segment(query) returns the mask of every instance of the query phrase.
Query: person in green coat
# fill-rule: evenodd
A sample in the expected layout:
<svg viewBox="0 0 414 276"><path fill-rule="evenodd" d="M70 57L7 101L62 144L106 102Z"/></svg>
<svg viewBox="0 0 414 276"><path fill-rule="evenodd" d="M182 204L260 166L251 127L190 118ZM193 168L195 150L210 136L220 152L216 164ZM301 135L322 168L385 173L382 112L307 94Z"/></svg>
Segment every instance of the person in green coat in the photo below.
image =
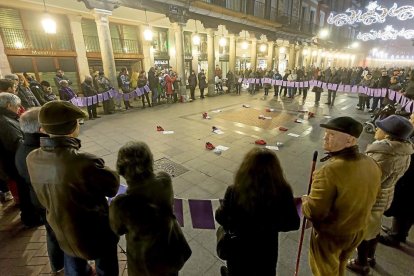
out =
<svg viewBox="0 0 414 276"><path fill-rule="evenodd" d="M363 128L362 124L350 117L337 117L320 126L325 128L324 147L328 155L320 160L328 162L314 172L310 194L302 198L303 204L302 208L304 216L312 222L313 226L310 243L309 261L313 276L344 275L347 261L364 237L370 213L380 189L381 171L379 167L373 159L359 152L357 142Z"/></svg>

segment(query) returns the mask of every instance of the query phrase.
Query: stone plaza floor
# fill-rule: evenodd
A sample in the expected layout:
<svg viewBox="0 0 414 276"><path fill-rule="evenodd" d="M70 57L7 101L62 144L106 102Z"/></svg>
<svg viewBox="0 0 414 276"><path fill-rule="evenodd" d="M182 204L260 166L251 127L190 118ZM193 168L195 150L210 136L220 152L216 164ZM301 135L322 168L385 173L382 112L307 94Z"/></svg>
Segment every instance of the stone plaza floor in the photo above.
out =
<svg viewBox="0 0 414 276"><path fill-rule="evenodd" d="M227 186L232 184L233 176L246 152L254 146L255 139L264 139L268 145L274 145L278 142L284 143L277 152L286 176L293 189L295 197L306 194L313 151L319 150L319 157L323 156L322 144L323 130L318 125L331 117L349 115L362 122L369 119L368 113L355 110L357 99L355 95L338 94L334 107L330 109L325 104L326 92L322 97L320 106L314 107L314 93L309 92L307 101L302 105L301 97L297 97L293 100L273 98L272 92L265 98L262 91L252 96L243 91L241 96L229 94L201 99L188 103L164 104L141 110L141 101L133 101L134 109L86 122L81 128L82 150L95 154L103 158L109 167L115 168L118 149L127 142L133 140L141 140L148 144L161 167L177 170L173 164L179 164L182 170L173 177L173 189L176 197L186 199L222 199ZM25 229L20 222L18 209L10 203L0 207L0 275L30 275L51 274L47 254L44 227ZM188 205L184 203L184 232L192 249L193 253L179 275L220 275L219 268L224 264L215 254L216 241L215 230L192 229ZM414 275L414 231L411 230L408 243L397 249L379 245L377 251L377 265L370 275L386 275L399 276ZM279 255L277 267L277 274L282 276L294 274L300 230L287 233L281 233L279 237ZM311 275L308 263L309 229L305 235L299 275ZM221 145L230 148L219 155L205 149L205 142L211 142L214 146ZM125 254L119 252L120 275L127 275ZM373 134L363 134L360 140L360 149L364 150L366 146L373 138ZM297 124L294 119L303 119L303 109L316 113L314 117ZM156 126L161 126L166 130L175 131L171 134L164 134L156 131ZM224 134L212 133L212 126L219 128ZM271 116L271 120L258 119L258 115ZM202 112L207 112L211 119L202 119ZM213 200L213 209L217 208L219 201ZM286 127L289 131L279 131L280 126ZM266 108L274 109L274 112L265 112ZM390 225L390 220L385 218L384 223ZM355 275L348 271L346 275ZM242 105L249 105L248 109Z"/></svg>

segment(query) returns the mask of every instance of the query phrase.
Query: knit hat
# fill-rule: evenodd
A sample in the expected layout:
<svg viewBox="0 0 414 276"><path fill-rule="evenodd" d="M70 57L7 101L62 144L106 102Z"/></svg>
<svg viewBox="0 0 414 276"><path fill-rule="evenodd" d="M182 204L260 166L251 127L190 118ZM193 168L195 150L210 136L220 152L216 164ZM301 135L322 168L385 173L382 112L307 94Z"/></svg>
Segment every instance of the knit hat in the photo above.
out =
<svg viewBox="0 0 414 276"><path fill-rule="evenodd" d="M413 131L413 126L409 120L404 117L397 115L392 115L382 120L376 121L376 126L391 136L402 140L407 140L410 136Z"/></svg>
<svg viewBox="0 0 414 276"><path fill-rule="evenodd" d="M77 125L77 119L86 117L85 113L80 109L74 105L69 102L65 101L51 101L42 106L39 115L39 121L42 127L48 134L59 135L65 135L70 134L76 129Z"/></svg>
<svg viewBox="0 0 414 276"><path fill-rule="evenodd" d="M350 117L344 116L346 117L339 117L332 119L325 124L320 124L321 127L341 132L348 134L357 138L359 138L360 135L363 129L363 125L361 123Z"/></svg>

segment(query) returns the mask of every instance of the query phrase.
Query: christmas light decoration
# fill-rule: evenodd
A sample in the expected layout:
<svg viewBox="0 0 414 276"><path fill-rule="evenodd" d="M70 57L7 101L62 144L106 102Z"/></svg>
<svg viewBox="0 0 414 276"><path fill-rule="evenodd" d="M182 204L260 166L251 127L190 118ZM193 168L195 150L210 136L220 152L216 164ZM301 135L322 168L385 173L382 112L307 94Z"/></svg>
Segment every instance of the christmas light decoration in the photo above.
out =
<svg viewBox="0 0 414 276"><path fill-rule="evenodd" d="M414 31L413 29L409 29L407 30L404 28L400 30L395 30L392 25L387 25L384 30L374 31L376 30L371 30L367 33L363 33L359 32L357 36L357 39L364 41L380 39L383 40L394 40L400 37L407 39L414 39Z"/></svg>
<svg viewBox="0 0 414 276"><path fill-rule="evenodd" d="M347 9L345 13L341 13L337 14L331 13L330 14L327 20L327 24L333 24L337 26L350 25L357 23L361 23L365 25L370 25L376 23L384 23L387 17L394 17L402 21L414 18L414 6L406 5L398 7L395 2L392 7L388 8L378 5L376 1L369 3L367 7L366 6L367 11L363 13L361 10L355 10Z"/></svg>

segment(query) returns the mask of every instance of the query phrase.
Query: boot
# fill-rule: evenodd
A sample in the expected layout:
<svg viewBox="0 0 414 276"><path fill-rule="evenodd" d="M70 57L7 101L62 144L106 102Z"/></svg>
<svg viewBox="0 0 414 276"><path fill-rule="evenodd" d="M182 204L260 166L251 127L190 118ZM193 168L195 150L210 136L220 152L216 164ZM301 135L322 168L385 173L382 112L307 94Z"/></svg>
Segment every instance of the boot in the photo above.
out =
<svg viewBox="0 0 414 276"><path fill-rule="evenodd" d="M376 264L375 255L376 249L378 242L379 238L379 234L377 237L373 239L368 241L367 255L367 259L368 263L371 267L374 267Z"/></svg>
<svg viewBox="0 0 414 276"><path fill-rule="evenodd" d="M368 253L369 241L364 241L360 242L362 243L357 247L357 257L356 259L352 259L348 261L347 268L352 271L361 275L368 275L370 270L368 263Z"/></svg>

